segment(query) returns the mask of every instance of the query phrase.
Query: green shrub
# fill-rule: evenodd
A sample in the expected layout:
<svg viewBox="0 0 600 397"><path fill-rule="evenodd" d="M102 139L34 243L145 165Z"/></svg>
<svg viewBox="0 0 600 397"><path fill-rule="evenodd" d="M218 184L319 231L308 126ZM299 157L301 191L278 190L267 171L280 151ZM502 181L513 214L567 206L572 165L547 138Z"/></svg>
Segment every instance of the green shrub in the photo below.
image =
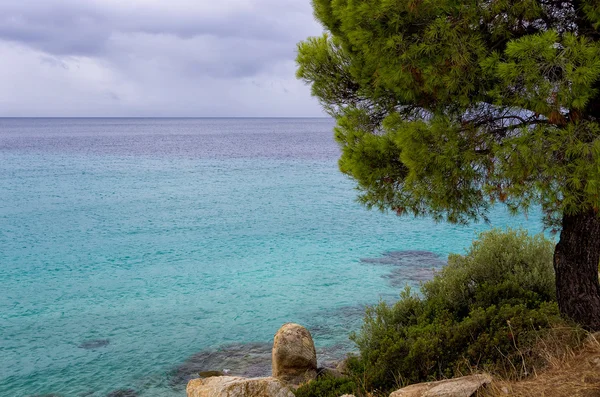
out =
<svg viewBox="0 0 600 397"><path fill-rule="evenodd" d="M554 276L552 261L554 244L540 235L532 237L525 231L505 231L493 230L482 234L465 255L450 255L447 266L421 287L421 295L414 294L408 288L401 293L400 300L392 306L382 303L368 309L360 332L351 337L358 347L360 354L350 360L349 367L356 377L360 377L366 389L384 391L405 384L453 376L459 373L469 373L473 367L498 370L505 369L517 370L524 374L530 371L536 357L532 348L545 331L558 324L563 324L555 301Z"/></svg>
<svg viewBox="0 0 600 397"><path fill-rule="evenodd" d="M466 255L451 254L445 267L435 276L433 280L422 285L422 290L426 300L431 301L435 306L456 312L455 316L464 316L472 306L487 307L493 304L515 302L536 306L541 301L555 301L555 280L553 264L554 243L540 234L532 237L524 230L511 230L503 231L496 229L481 234L478 240L474 241L470 249Z"/></svg>
<svg viewBox="0 0 600 397"><path fill-rule="evenodd" d="M294 392L296 397L338 397L347 394L352 394L357 395L358 391L358 388L355 382L349 378L340 378L328 377L326 376L315 380L301 386Z"/></svg>

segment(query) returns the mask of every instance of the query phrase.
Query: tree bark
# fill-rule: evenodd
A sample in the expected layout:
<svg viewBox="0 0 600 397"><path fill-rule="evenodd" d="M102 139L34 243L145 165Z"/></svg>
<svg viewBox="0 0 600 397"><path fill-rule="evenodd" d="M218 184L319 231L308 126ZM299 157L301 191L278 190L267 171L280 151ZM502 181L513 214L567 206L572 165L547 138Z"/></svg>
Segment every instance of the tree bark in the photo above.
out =
<svg viewBox="0 0 600 397"><path fill-rule="evenodd" d="M564 315L582 326L586 329L596 331L600 330L600 287L598 275L598 269L600 258L600 218L592 211L575 215L563 215L562 228L559 241L555 249L554 258L554 267L556 275L556 283L557 299L560 311Z"/></svg>

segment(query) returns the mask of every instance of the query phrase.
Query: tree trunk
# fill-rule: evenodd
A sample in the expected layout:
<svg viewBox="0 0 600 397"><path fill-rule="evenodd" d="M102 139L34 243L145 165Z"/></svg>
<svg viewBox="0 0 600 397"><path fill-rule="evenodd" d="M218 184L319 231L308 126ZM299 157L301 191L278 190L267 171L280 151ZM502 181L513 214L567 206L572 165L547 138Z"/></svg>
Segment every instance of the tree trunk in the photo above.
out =
<svg viewBox="0 0 600 397"><path fill-rule="evenodd" d="M592 211L576 215L563 215L562 228L559 241L555 249L554 258L554 265L556 276L556 283L557 299L560 311L564 315L589 330L600 331L600 288L598 276L598 269L600 258L600 218Z"/></svg>

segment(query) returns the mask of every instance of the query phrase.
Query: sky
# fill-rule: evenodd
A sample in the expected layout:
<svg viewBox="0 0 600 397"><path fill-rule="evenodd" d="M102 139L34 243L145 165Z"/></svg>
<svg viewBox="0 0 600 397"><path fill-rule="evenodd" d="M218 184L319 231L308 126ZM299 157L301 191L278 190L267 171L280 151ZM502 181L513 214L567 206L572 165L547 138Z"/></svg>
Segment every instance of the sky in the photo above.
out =
<svg viewBox="0 0 600 397"><path fill-rule="evenodd" d="M307 117L324 115L316 99L310 96L310 88L295 78L296 43L310 36L320 35L323 29L313 18L311 0L0 0L0 117L7 117L265 117Z"/></svg>

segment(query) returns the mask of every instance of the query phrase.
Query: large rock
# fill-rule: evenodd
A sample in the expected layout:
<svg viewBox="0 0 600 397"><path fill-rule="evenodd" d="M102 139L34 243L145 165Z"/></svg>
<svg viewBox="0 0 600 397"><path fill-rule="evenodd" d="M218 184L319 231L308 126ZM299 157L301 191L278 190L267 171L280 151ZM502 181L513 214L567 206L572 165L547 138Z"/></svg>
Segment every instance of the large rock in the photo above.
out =
<svg viewBox="0 0 600 397"><path fill-rule="evenodd" d="M336 370L343 375L348 375L349 373L348 365L349 359L348 357L347 357L342 360L338 362L336 366Z"/></svg>
<svg viewBox="0 0 600 397"><path fill-rule="evenodd" d="M211 377L203 379L192 379L188 384L186 389L187 393L187 397L294 397L293 393L277 379L271 377L255 378L248 378L225 376L219 377Z"/></svg>
<svg viewBox="0 0 600 397"><path fill-rule="evenodd" d="M390 397L469 397L476 396L477 391L492 381L491 377L486 374L480 374L440 381L416 384L400 389L390 394Z"/></svg>
<svg viewBox="0 0 600 397"><path fill-rule="evenodd" d="M288 323L283 325L275 335L272 353L272 372L273 376L288 384L297 385L313 380L317 377L317 362L315 346L310 332L305 328L297 324L292 323Z"/></svg>
<svg viewBox="0 0 600 397"><path fill-rule="evenodd" d="M335 378L337 379L344 378L344 375L336 369L324 367L322 368L318 368L317 371L317 378Z"/></svg>

